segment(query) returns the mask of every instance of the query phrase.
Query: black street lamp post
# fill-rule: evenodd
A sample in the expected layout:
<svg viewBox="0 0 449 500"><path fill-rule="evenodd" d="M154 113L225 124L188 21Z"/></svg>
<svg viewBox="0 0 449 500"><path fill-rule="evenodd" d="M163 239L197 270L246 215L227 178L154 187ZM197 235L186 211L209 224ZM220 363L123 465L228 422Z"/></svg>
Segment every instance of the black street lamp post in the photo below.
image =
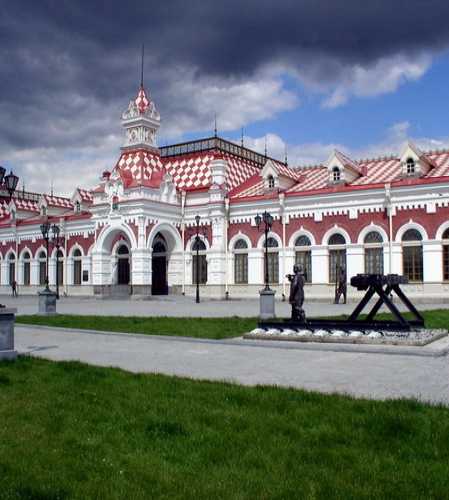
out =
<svg viewBox="0 0 449 500"><path fill-rule="evenodd" d="M200 241L199 234L199 230L200 216L196 215L195 219L196 223L196 235L195 239L196 253L196 303L200 303L199 277L200 276L199 271L199 245Z"/></svg>
<svg viewBox="0 0 449 500"><path fill-rule="evenodd" d="M49 267L49 237L50 223L47 221L40 225L42 236L46 243L46 268L45 285L46 285L45 289L46 291L50 291L49 286L48 265Z"/></svg>
<svg viewBox="0 0 449 500"><path fill-rule="evenodd" d="M265 254L265 265L264 267L265 271L265 275L264 279L265 283L265 291L271 290L269 286L268 258L268 235L271 229L273 222L273 218L271 214L266 211L260 216L258 213L255 218L255 222L257 226L258 230L260 230L260 226L263 221L264 225L265 241L264 240Z"/></svg>
<svg viewBox="0 0 449 500"><path fill-rule="evenodd" d="M0 183L7 191L9 195L9 201L11 201L13 195L16 189L19 179L12 171L7 175L5 176L6 169L0 165ZM2 304L0 304L0 308L6 307ZM14 279L15 282L15 276Z"/></svg>
<svg viewBox="0 0 449 500"><path fill-rule="evenodd" d="M56 249L56 298L58 299L60 298L59 293L59 250L62 245L64 238L60 234L60 227L54 223L51 228L52 230L52 242Z"/></svg>

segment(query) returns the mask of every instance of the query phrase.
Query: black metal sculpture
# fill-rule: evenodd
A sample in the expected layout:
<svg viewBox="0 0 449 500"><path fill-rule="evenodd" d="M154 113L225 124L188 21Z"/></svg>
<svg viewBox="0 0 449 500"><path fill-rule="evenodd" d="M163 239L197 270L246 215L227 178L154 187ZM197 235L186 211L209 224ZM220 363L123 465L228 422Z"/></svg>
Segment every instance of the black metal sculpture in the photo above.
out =
<svg viewBox="0 0 449 500"><path fill-rule="evenodd" d="M424 319L401 289L400 285L408 283L407 277L393 274L386 275L376 274L359 274L351 278L351 286L367 292L349 317L345 319L307 319L302 308L304 300L304 277L299 268L295 266L293 275L287 275L291 283L290 300L292 307L292 315L291 319L264 321L259 323L259 328L296 329L294 328L313 330L317 329L350 331L355 330L365 331L372 330L409 331L413 328L424 328ZM407 320L390 298L394 292L409 312L413 315L413 319ZM394 318L390 320L379 320L375 318L382 305L386 306L391 312ZM363 309L376 294L378 298L365 318L360 318Z"/></svg>
<svg viewBox="0 0 449 500"><path fill-rule="evenodd" d="M302 307L304 302L304 288L305 280L303 272L299 266L295 265L293 269L294 275L289 274L287 277L291 284L290 290L289 303L292 307L291 320L294 321L305 322L305 315L304 311Z"/></svg>

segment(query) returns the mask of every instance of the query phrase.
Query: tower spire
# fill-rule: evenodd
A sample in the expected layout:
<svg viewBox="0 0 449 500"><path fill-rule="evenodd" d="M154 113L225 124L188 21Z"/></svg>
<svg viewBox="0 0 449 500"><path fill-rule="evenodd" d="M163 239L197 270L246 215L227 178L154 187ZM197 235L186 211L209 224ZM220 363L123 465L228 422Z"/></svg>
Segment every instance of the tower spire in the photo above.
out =
<svg viewBox="0 0 449 500"><path fill-rule="evenodd" d="M215 111L214 116L214 137L217 137L217 114Z"/></svg>
<svg viewBox="0 0 449 500"><path fill-rule="evenodd" d="M285 158L284 162L287 167L288 165L288 155L287 144L285 144Z"/></svg>
<svg viewBox="0 0 449 500"><path fill-rule="evenodd" d="M142 44L141 61L141 80L140 84L141 88L143 88L144 82L144 44Z"/></svg>
<svg viewBox="0 0 449 500"><path fill-rule="evenodd" d="M241 131L241 147L244 147L244 130L242 126Z"/></svg>
<svg viewBox="0 0 449 500"><path fill-rule="evenodd" d="M265 140L264 151L264 155L266 159L267 157L267 137L265 134Z"/></svg>

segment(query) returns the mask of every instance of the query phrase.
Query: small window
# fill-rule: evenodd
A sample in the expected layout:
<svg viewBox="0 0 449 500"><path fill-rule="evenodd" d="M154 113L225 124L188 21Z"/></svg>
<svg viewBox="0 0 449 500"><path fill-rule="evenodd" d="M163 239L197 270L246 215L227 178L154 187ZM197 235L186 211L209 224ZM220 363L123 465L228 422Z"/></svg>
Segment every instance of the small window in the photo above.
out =
<svg viewBox="0 0 449 500"><path fill-rule="evenodd" d="M273 189L275 186L275 181L274 177L270 175L267 179L269 189Z"/></svg>
<svg viewBox="0 0 449 500"><path fill-rule="evenodd" d="M406 172L408 176L412 176L415 174L416 168L415 160L412 158L408 158L406 162Z"/></svg>
<svg viewBox="0 0 449 500"><path fill-rule="evenodd" d="M76 201L75 206L75 211L76 213L80 213L81 211L81 205L79 201Z"/></svg>
<svg viewBox="0 0 449 500"><path fill-rule="evenodd" d="M278 247L278 243L276 239L272 237L269 237L267 240L267 247L270 248L276 248Z"/></svg>
<svg viewBox="0 0 449 500"><path fill-rule="evenodd" d="M332 178L333 182L339 182L341 179L341 173L339 167L335 166L332 169Z"/></svg>
<svg viewBox="0 0 449 500"><path fill-rule="evenodd" d="M78 248L74 250L73 253L73 257L75 258L80 257L82 256L81 252Z"/></svg>
<svg viewBox="0 0 449 500"><path fill-rule="evenodd" d="M328 245L345 245L346 243L345 239L341 234L337 233L331 236L328 241Z"/></svg>
<svg viewBox="0 0 449 500"><path fill-rule="evenodd" d="M243 250L248 248L248 246L245 240L241 239L240 239L235 243L234 248L236 250Z"/></svg>
<svg viewBox="0 0 449 500"><path fill-rule="evenodd" d="M402 239L402 241L405 242L418 241L422 241L422 236L418 230L414 229L409 229L403 234Z"/></svg>
<svg viewBox="0 0 449 500"><path fill-rule="evenodd" d="M311 242L309 238L305 235L302 235L298 237L295 242L295 247L298 247L311 246Z"/></svg>
<svg viewBox="0 0 449 500"><path fill-rule="evenodd" d="M204 251L206 250L206 246L204 242L199 238L193 243L192 247L192 251Z"/></svg>
<svg viewBox="0 0 449 500"><path fill-rule="evenodd" d="M379 244L383 243L383 240L381 234L376 231L371 231L365 236L364 240L364 244Z"/></svg>

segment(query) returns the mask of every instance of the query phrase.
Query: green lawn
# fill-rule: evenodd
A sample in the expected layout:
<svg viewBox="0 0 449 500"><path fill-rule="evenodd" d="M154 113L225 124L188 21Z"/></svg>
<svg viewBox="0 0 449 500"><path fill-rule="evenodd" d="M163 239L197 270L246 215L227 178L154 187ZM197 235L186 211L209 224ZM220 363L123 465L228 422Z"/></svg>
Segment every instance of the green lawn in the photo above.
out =
<svg viewBox="0 0 449 500"><path fill-rule="evenodd" d="M236 337L255 328L258 320L251 318L230 317L226 318L185 318L163 317L137 317L58 315L49 317L34 315L28 316L17 316L16 322L20 323L55 326L71 328L100 330L107 331L156 335L171 335L201 338L219 339Z"/></svg>
<svg viewBox="0 0 449 500"><path fill-rule="evenodd" d="M255 328L257 324L257 318L242 318L238 317L218 318L186 318L164 317L137 317L103 316L59 315L49 317L34 315L22 316L16 318L17 323L33 324L72 328L144 334L172 335L201 338L219 339L236 337ZM425 318L426 326L430 328L449 328L449 310L435 310L422 312ZM382 313L378 318L385 319L392 316Z"/></svg>
<svg viewBox="0 0 449 500"><path fill-rule="evenodd" d="M20 358L15 362L0 362L0 499L147 499L151 498L184 499L388 498L448 498L449 493L449 408L427 406L411 401L377 402L270 387L251 388L221 383L200 382L157 375L135 375L115 369L93 367L73 362L54 363L30 358Z"/></svg>

